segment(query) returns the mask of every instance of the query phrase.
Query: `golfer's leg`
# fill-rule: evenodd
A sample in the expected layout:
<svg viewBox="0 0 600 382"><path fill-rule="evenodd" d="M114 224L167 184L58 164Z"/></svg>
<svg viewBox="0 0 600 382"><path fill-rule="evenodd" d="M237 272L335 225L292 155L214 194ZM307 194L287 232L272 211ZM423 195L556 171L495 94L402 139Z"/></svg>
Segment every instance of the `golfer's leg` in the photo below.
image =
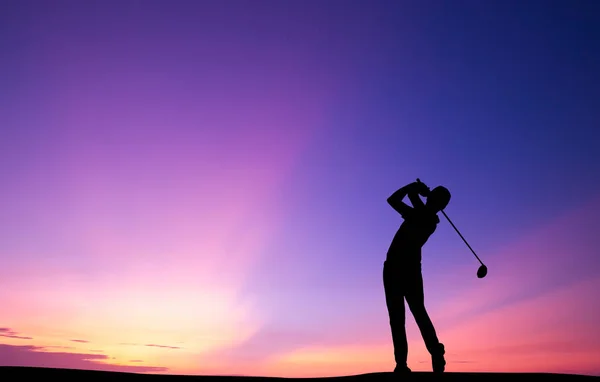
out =
<svg viewBox="0 0 600 382"><path fill-rule="evenodd" d="M424 305L424 299L423 282L421 272L413 272L407 280L407 284L405 292L406 300L411 311L419 328L426 346L430 354L434 355L438 353L440 347L437 335L433 325Z"/></svg>
<svg viewBox="0 0 600 382"><path fill-rule="evenodd" d="M383 277L386 301L389 317L393 343L395 360L397 365L403 366L407 364L408 346L405 327L405 314L404 297L398 281L398 276L389 265L384 265Z"/></svg>

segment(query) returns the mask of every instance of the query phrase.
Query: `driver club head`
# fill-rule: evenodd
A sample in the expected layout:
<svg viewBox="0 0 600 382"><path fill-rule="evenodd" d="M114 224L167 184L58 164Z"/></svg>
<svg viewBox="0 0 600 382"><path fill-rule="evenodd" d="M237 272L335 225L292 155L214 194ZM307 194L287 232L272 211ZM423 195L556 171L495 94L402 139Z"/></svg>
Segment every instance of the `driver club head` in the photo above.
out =
<svg viewBox="0 0 600 382"><path fill-rule="evenodd" d="M482 264L479 268L477 272L477 277L480 278L484 278L487 274L487 268L486 266Z"/></svg>

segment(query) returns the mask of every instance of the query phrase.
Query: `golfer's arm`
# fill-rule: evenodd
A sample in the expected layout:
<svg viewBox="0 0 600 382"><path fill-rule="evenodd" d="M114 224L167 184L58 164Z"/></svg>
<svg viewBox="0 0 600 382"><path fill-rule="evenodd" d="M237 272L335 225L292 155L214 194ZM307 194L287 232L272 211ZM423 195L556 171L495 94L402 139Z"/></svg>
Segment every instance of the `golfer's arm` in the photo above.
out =
<svg viewBox="0 0 600 382"><path fill-rule="evenodd" d="M410 191L412 192L408 192L407 195L411 203L414 208L419 208L424 207L424 204L422 200L417 193Z"/></svg>
<svg viewBox="0 0 600 382"><path fill-rule="evenodd" d="M388 204L401 215L404 216L411 212L413 209L402 201L408 193L408 187L406 186L401 188L392 194L387 200Z"/></svg>

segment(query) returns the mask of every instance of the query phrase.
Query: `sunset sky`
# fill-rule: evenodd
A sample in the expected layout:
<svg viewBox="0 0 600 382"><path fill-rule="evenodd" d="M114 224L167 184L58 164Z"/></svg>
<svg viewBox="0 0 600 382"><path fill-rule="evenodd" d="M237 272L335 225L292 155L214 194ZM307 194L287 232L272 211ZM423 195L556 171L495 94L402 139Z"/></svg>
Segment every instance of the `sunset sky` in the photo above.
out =
<svg viewBox="0 0 600 382"><path fill-rule="evenodd" d="M430 186L445 185L454 195L446 211L490 270L485 279L475 277L479 264L444 218L422 252L426 305L446 350L447 371L554 372L600 375L600 42L600 1L515 1L191 0L2 0L0 8L0 364L179 374L234 374L297 377L344 375L393 370L393 352L382 281L382 267L387 248L402 219L385 201L398 188L419 178ZM408 313L409 365L414 371L431 371L430 359L412 316Z"/></svg>

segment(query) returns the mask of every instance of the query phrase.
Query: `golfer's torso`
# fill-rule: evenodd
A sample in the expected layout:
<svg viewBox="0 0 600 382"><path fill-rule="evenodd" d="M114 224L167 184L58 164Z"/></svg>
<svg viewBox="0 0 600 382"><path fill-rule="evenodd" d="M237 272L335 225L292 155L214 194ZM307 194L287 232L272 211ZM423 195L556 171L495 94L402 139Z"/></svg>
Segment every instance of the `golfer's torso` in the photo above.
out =
<svg viewBox="0 0 600 382"><path fill-rule="evenodd" d="M396 233L388 250L386 261L397 263L421 263L421 249L428 239L435 231L439 220L436 215L421 215L404 221Z"/></svg>

